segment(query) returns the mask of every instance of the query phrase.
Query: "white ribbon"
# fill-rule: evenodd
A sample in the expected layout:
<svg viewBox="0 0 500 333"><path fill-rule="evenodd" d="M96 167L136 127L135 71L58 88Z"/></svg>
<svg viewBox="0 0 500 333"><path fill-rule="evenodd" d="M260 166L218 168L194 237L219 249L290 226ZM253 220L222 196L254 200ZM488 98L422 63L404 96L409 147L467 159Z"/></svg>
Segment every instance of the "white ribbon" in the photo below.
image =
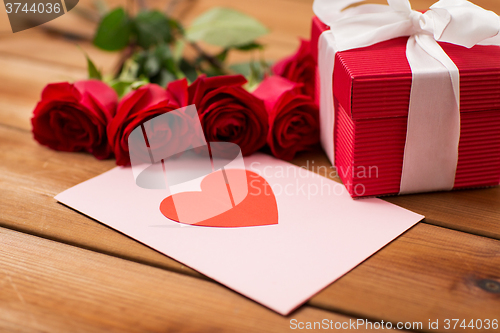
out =
<svg viewBox="0 0 500 333"><path fill-rule="evenodd" d="M423 13L412 10L408 0L387 0L389 5L379 5L367 4L342 10L347 7L364 0L314 0L313 9L318 18L331 28L321 34L318 44L318 63L321 83L320 102L321 141L330 161L334 164L334 144L333 140L334 112L332 82L335 52L368 46L397 37L409 36L406 53L412 73L412 82L406 139L400 193L409 193L429 191L448 190L453 188L458 157L458 147L460 135L460 111L459 70L436 41L448 42L469 48L477 44L488 45L500 45L500 19L494 12L488 11L465 0L441 0L432 5L428 11Z"/></svg>

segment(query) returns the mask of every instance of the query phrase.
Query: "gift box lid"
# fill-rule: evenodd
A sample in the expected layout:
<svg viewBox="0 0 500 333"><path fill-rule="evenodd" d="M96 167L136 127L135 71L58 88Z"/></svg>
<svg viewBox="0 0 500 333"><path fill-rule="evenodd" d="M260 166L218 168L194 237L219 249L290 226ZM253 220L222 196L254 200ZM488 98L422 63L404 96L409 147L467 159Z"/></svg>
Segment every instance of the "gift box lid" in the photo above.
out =
<svg viewBox="0 0 500 333"><path fill-rule="evenodd" d="M339 52L336 55L333 82L333 92L338 101L353 119L359 119L407 116L408 112L412 77L411 70L406 57L406 49L407 37L401 37L367 47ZM500 109L500 46L475 46L470 49L452 44L439 42L442 48L459 68L460 74L460 112L465 112ZM316 57L319 34L329 28L314 16L312 30L312 46L316 51Z"/></svg>

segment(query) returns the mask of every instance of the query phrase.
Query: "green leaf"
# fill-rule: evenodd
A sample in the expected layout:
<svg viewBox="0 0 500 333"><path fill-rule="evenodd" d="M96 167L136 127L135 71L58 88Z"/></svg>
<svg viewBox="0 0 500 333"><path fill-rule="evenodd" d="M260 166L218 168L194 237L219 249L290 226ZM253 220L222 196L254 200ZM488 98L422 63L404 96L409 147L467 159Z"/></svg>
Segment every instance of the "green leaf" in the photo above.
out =
<svg viewBox="0 0 500 333"><path fill-rule="evenodd" d="M186 44L184 40L178 40L175 42L173 54L174 61L178 63L181 60L184 50Z"/></svg>
<svg viewBox="0 0 500 333"><path fill-rule="evenodd" d="M110 83L111 88L115 90L115 91L119 97L120 98L130 91L131 91L131 86L130 88L131 83L126 81L118 81Z"/></svg>
<svg viewBox="0 0 500 333"><path fill-rule="evenodd" d="M235 49L242 51L248 51L258 49L263 49L264 47L262 44L254 42L250 42L250 43L243 45L235 47Z"/></svg>
<svg viewBox="0 0 500 333"><path fill-rule="evenodd" d="M174 58L170 49L167 45L163 44L161 44L156 47L155 51L154 51L156 56L160 61L161 67L166 69L170 72L174 74L178 71Z"/></svg>
<svg viewBox="0 0 500 333"><path fill-rule="evenodd" d="M146 79L141 79L143 80L135 81L129 86L134 90L137 89L144 85L148 84L150 82Z"/></svg>
<svg viewBox="0 0 500 333"><path fill-rule="evenodd" d="M192 82L196 80L198 76L198 73L195 66L185 59L181 59L181 60L179 64L180 69L189 82Z"/></svg>
<svg viewBox="0 0 500 333"><path fill-rule="evenodd" d="M237 74L240 74L246 77L249 77L251 74L251 62L245 62L243 63L238 63L230 65L229 68L232 71Z"/></svg>
<svg viewBox="0 0 500 333"><path fill-rule="evenodd" d="M119 75L119 79L125 81L131 81L135 80L138 77L139 73L140 64L133 58L128 58L130 59L126 60L124 64L120 74Z"/></svg>
<svg viewBox="0 0 500 333"><path fill-rule="evenodd" d="M230 49L226 48L224 50L215 56L215 58L219 60L221 63L225 61L229 52L229 50Z"/></svg>
<svg viewBox="0 0 500 333"><path fill-rule="evenodd" d="M85 56L87 60L88 75L89 79L95 79L102 80L102 76L101 72L97 69L95 65L87 54L85 52Z"/></svg>
<svg viewBox="0 0 500 333"><path fill-rule="evenodd" d="M259 61L250 61L252 62L239 63L229 66L230 70L237 74L240 74L246 77L248 81L247 86L250 89L254 88L255 86L263 80L265 75L272 63L273 62Z"/></svg>
<svg viewBox="0 0 500 333"><path fill-rule="evenodd" d="M142 11L134 18L134 30L137 36L137 44L146 49L152 46L163 42L166 43L170 43L173 39L171 30L172 30L172 20L166 17L165 15L158 11L154 10L155 11Z"/></svg>
<svg viewBox="0 0 500 333"><path fill-rule="evenodd" d="M115 90L117 94L120 98L122 97L131 91L136 89L145 84L149 83L149 81L145 79L131 81L123 80L118 80L120 79L110 82L110 86Z"/></svg>
<svg viewBox="0 0 500 333"><path fill-rule="evenodd" d="M166 86L168 83L177 79L177 77L173 74L167 70L163 68L157 76L152 79L152 82L156 83L161 86L166 87Z"/></svg>
<svg viewBox="0 0 500 333"><path fill-rule="evenodd" d="M179 62L174 59L170 46L162 43L148 50L144 50L135 54L133 58L134 61L137 66L137 71L134 72L135 77L147 77L151 82L161 84L159 85L164 85L169 82L176 79L186 77L179 67Z"/></svg>
<svg viewBox="0 0 500 333"><path fill-rule="evenodd" d="M174 19L170 18L168 18L169 22L169 25L172 31L178 32L180 35L184 35L184 29L180 22Z"/></svg>
<svg viewBox="0 0 500 333"><path fill-rule="evenodd" d="M102 49L110 51L114 51L122 49L128 45L131 34L131 23L123 8L120 7L115 9L106 15L101 21L98 27L93 41L94 45Z"/></svg>
<svg viewBox="0 0 500 333"><path fill-rule="evenodd" d="M186 31L186 38L191 41L203 41L207 43L225 48L245 45L250 43L260 36L264 35L268 32L267 28L255 19L247 15L231 9L217 7L212 9L195 19L191 26Z"/></svg>
<svg viewBox="0 0 500 333"><path fill-rule="evenodd" d="M97 68L88 55L79 45L76 45L84 55L87 61L88 78L91 79L95 79L102 80L102 75L100 71Z"/></svg>
<svg viewBox="0 0 500 333"><path fill-rule="evenodd" d="M160 70L160 60L157 56L157 55L153 53L149 53L144 64L144 74L149 77L156 75Z"/></svg>

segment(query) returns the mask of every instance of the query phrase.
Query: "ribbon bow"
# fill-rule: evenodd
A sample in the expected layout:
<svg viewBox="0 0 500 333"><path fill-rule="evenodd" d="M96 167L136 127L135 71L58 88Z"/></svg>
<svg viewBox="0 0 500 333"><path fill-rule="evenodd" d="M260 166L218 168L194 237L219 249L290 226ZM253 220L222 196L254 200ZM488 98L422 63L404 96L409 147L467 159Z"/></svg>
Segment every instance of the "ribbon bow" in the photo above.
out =
<svg viewBox="0 0 500 333"><path fill-rule="evenodd" d="M432 36L435 41L449 42L469 48L484 41L489 45L500 45L497 40L489 39L497 35L500 31L500 19L494 12L486 10L466 0L441 0L432 5L424 14L411 9L409 0L388 0L388 5L367 4L341 11L345 7L362 1L359 0L315 0L313 6L314 13L326 24L330 26L336 40L338 51L368 46L380 42L401 36L424 35Z"/></svg>
<svg viewBox="0 0 500 333"><path fill-rule="evenodd" d="M441 0L432 5L429 10L424 13L412 10L409 0L387 0L389 5L366 4L346 9L344 8L364 0L314 0L313 11L331 30L323 32L319 42L320 51L318 62L320 69L321 83L320 110L321 120L333 124L333 100L331 96L331 73L333 73L333 60L329 58L337 52L367 46L398 37L409 36L406 53L412 72L412 84L405 151L401 184L401 193L441 190L447 190L453 188L458 156L458 145L460 134L460 112L459 70L437 42L447 42L469 48L475 45L500 45L500 17L493 12L486 10L466 0ZM322 142L333 164L334 162L333 143L322 127ZM431 162L425 159L430 156L434 158ZM334 127L326 127L327 133ZM443 123L448 126L443 129Z"/></svg>

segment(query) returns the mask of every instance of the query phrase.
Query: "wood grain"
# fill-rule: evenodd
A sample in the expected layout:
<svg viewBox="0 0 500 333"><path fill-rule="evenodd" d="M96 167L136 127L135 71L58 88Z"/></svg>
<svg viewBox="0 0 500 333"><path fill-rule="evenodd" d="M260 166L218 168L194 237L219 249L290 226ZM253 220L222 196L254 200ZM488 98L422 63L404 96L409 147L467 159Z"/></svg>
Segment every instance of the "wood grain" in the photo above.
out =
<svg viewBox="0 0 500 333"><path fill-rule="evenodd" d="M1 54L0 59L0 123L10 126L27 130L31 129L30 119L34 108L41 95L41 92L46 85L51 82L72 81L86 78L86 71L82 68L76 68L72 66L53 65L43 62L36 62L31 59L14 55Z"/></svg>
<svg viewBox="0 0 500 333"><path fill-rule="evenodd" d="M500 187L492 187L494 188L432 193L399 196L384 198L385 200L426 216L425 222L431 224L437 225L470 233L500 239Z"/></svg>
<svg viewBox="0 0 500 333"><path fill-rule="evenodd" d="M85 77L85 59L72 42L60 38L48 36L35 28L21 33L2 38L0 45L0 101L0 123L26 130L30 129L30 117L43 88L49 82L80 79ZM495 238L500 239L500 205L497 204L500 197L500 188L493 188L486 190L474 190L454 192L425 194L385 198L386 200L427 216L426 222L433 224ZM311 14L311 1L305 0L296 1L284 0L258 0L253 7L243 2L233 2L229 0L197 0L184 17L184 21L188 22L205 10L214 6L229 6L255 16L265 23L268 22L272 31L269 38L275 38L282 43L270 41L271 55L273 47L280 51L273 55L277 57L293 51L296 45L295 35L306 36L309 32L309 18ZM117 54L95 50L88 42L83 42L82 46L104 70L108 70L113 67ZM306 165L309 160L309 168L314 170L313 163L316 168L330 166L321 151L317 151L312 154L301 155L294 163ZM426 1L414 1L414 8L423 8L429 5ZM495 5L484 0L486 3L476 2L489 8L500 9L500 4ZM235 55L232 61L242 61L248 55ZM286 11L274 18L280 7L286 7ZM38 52L29 52L34 46ZM113 5L121 2L116 0Z"/></svg>
<svg viewBox="0 0 500 333"><path fill-rule="evenodd" d="M414 308L406 305L413 297L419 296L434 304L439 319L443 312L462 317L466 313L477 317L489 314L483 307L496 311L500 310L499 298L478 291L473 284L482 278L490 278L500 282L500 241L424 224L419 224L337 282L318 294L312 301L313 306L354 314L358 316L392 321L402 317L421 321L429 313L418 308L423 305L417 302ZM101 173L114 165L112 161L100 162L85 154L55 152L39 146L23 131L0 127L0 160L5 161L0 167L0 182L3 190L0 202L0 222L2 226L134 261L190 275L197 273L170 259L86 217L55 202L53 197L56 193ZM475 305L458 307L456 311L452 307L454 303ZM390 300L394 306L388 307L382 299ZM360 290L363 290L363 304L359 303Z"/></svg>
<svg viewBox="0 0 500 333"><path fill-rule="evenodd" d="M490 188L428 193L398 196L383 197L384 200L426 216L424 222L435 225L493 238L500 239L500 186ZM301 154L294 159L293 163L337 182L341 182L336 169L332 167L323 151L317 150Z"/></svg>
<svg viewBox="0 0 500 333"><path fill-rule="evenodd" d="M291 318L304 322L320 322L324 319L343 322L353 318L305 306L288 317L279 315L250 300L215 283L194 278L119 259L6 229L0 228L0 330L4 332L207 332L274 332L289 331Z"/></svg>
<svg viewBox="0 0 500 333"><path fill-rule="evenodd" d="M0 225L6 227L100 252L110 254L138 262L145 262L149 265L200 277L199 273L93 220L58 203L54 198L56 194L87 179L89 179L114 167L114 161L96 161L92 156L81 153L68 153L56 152L38 145L27 132L0 126L0 199Z"/></svg>
<svg viewBox="0 0 500 333"><path fill-rule="evenodd" d="M492 318L500 312L500 296L494 289L500 281L500 241L485 237L500 239L500 188L384 198L389 201L427 216L426 222L466 233L421 223L314 297L311 301L288 318L284 318L215 283L177 262L105 226L55 202L53 195L114 167L113 161L98 161L88 154L55 152L40 146L31 139L29 118L42 89L49 82L80 79L86 76L84 59L68 37L75 35L90 40L96 25L73 12L49 23L46 27L0 38L0 226L24 232L0 229L0 331L102 332L185 331L289 331L289 320L317 321L327 318L341 321L356 318L391 321L423 321L450 318ZM312 0L263 0L247 1L213 0L186 0L176 13L186 23L212 6L229 6L255 16L273 31L261 41L268 45L266 59L277 59L293 52L298 43L297 36L308 37ZM320 165L319 173L338 180L323 153L316 151L300 155L293 163L317 171ZM118 55L93 49L89 42L79 41L100 67L109 70ZM500 3L495 0L477 0L477 4L500 13ZM412 8L426 8L435 1L413 0ZM249 60L246 54L233 54L229 60L236 62ZM63 32L63 36L41 33L47 29ZM125 2L113 0L112 5Z"/></svg>
<svg viewBox="0 0 500 333"><path fill-rule="evenodd" d="M0 39L0 55L6 55L28 60L32 61L36 64L49 65L56 65L68 68L82 69L86 71L87 65L84 52L90 57L99 69L104 70L105 74L111 70L117 63L119 56L119 52L108 52L95 48L89 41L73 40L57 34L48 34L41 28L33 28L14 34L7 35Z"/></svg>
<svg viewBox="0 0 500 333"><path fill-rule="evenodd" d="M426 216L426 222L432 224L494 238L500 239L500 187L485 189L445 192L400 196L383 198L388 201ZM56 66L42 66L32 61L17 57L4 55L0 60L0 66L9 64L9 70L0 72L0 123L14 127L27 130L31 128L29 120L41 90L48 80L59 81L71 75L76 77L85 75L84 71L79 69ZM340 180L321 150L317 150L310 153L301 154L292 162L297 165L302 166L334 180ZM100 163L89 158L89 163ZM30 73L24 71L28 67ZM61 186L59 191L66 189ZM112 163L104 169L109 169ZM65 156L62 152L60 156Z"/></svg>
<svg viewBox="0 0 500 333"><path fill-rule="evenodd" d="M500 319L500 241L420 223L313 298L309 304L362 317L368 316L391 321L407 321L411 322L437 320L441 323L447 318L459 318L468 322L472 319ZM480 287L488 279L491 284L491 290L486 290ZM461 327L455 332L465 332Z"/></svg>

